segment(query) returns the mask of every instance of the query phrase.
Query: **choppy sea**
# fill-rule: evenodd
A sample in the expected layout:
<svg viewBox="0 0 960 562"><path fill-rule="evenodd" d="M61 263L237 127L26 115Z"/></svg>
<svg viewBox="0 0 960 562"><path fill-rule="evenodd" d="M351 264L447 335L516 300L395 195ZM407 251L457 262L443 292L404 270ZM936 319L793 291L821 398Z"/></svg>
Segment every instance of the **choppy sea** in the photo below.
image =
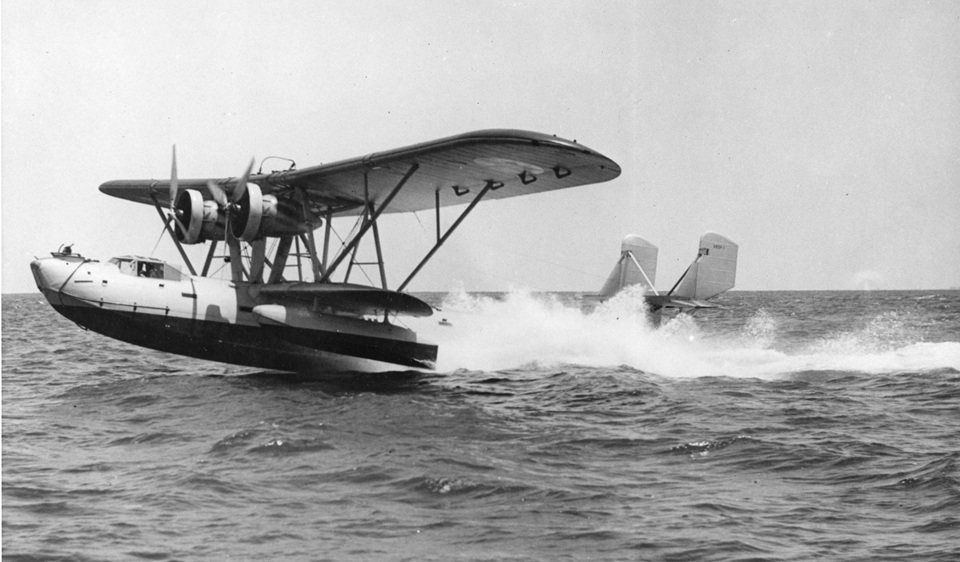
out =
<svg viewBox="0 0 960 562"><path fill-rule="evenodd" d="M650 328L628 301L586 312L572 294L432 295L441 307L469 309L479 323L467 338L442 349L436 373L290 375L216 364L144 350L82 330L55 312L39 294L2 296L2 555L9 560L960 560L960 291L875 292L730 292L717 300L726 307Z"/></svg>

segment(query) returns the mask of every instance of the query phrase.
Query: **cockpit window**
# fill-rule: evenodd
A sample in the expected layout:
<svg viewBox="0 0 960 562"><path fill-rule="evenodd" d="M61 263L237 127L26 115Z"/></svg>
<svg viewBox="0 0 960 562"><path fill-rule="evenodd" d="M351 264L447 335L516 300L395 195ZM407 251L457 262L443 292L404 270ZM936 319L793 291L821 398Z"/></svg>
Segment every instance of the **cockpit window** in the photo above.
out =
<svg viewBox="0 0 960 562"><path fill-rule="evenodd" d="M108 263L116 265L121 272L130 275L135 275L135 265L134 260L126 258L115 258L110 259Z"/></svg>
<svg viewBox="0 0 960 562"><path fill-rule="evenodd" d="M168 264L162 263L164 264L159 264L162 268L162 273L161 277L168 280L175 281L180 281L182 274L177 268Z"/></svg>
<svg viewBox="0 0 960 562"><path fill-rule="evenodd" d="M138 277L143 277L160 279L164 278L164 264L160 263L143 262L139 262L137 272Z"/></svg>
<svg viewBox="0 0 960 562"><path fill-rule="evenodd" d="M163 262L143 260L123 257L117 258L111 258L108 263L116 265L122 273L143 278L156 279L163 279L175 281L180 281L182 274L178 269Z"/></svg>

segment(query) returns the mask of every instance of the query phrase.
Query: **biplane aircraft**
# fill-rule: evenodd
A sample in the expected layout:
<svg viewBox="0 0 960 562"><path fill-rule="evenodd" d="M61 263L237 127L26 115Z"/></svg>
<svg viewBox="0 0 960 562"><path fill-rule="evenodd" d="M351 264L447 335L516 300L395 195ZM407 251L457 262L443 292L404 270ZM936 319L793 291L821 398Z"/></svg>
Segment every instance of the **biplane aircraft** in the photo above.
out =
<svg viewBox="0 0 960 562"><path fill-rule="evenodd" d="M483 130L328 164L268 172L252 173L253 161L239 178L178 179L174 146L170 180L115 180L100 185L102 193L154 207L183 259L186 271L157 259L128 255L101 262L83 257L66 248L30 264L39 289L58 312L84 328L142 347L214 361L284 371L340 370L379 371L403 367L432 368L437 358L438 345L422 340L398 318L431 316L432 306L403 290L480 201L532 194L613 180L621 173L616 162L580 144L545 134L514 130ZM388 288L378 222L383 213L403 213L434 210L436 221L436 242L395 289ZM355 217L354 231L335 249L330 222L336 217ZM379 269L379 287L349 282L352 271L365 265ZM182 245L211 244L198 274ZM358 245L372 236L376 262L358 262ZM441 225L441 207L467 205L445 230ZM230 264L230 279L215 278L209 271L218 256ZM322 248L313 233L323 226ZM219 243L224 242L226 253L216 254ZM268 252L268 240L274 239L275 248Z"/></svg>
<svg viewBox="0 0 960 562"><path fill-rule="evenodd" d="M591 301L607 301L628 286L641 285L644 290L644 297L654 324L660 324L663 314L691 313L701 309L717 307L708 301L735 286L738 251L738 245L728 238L715 232L706 232L701 236L697 256L669 291L662 293L655 288L658 252L657 246L637 235L628 235L622 240L620 257L603 286L600 293L588 296Z"/></svg>

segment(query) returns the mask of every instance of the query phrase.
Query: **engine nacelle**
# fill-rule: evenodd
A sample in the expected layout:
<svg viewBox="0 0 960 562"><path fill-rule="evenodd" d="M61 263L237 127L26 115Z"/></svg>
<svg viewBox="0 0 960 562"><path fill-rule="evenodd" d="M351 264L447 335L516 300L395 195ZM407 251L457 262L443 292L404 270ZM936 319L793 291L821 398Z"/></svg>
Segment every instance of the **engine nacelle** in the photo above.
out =
<svg viewBox="0 0 960 562"><path fill-rule="evenodd" d="M265 222L272 222L277 216L278 207L277 198L272 195L263 195L258 184L248 183L242 197L236 203L236 207L231 216L231 233L238 239L249 242L269 233L260 231Z"/></svg>
<svg viewBox="0 0 960 562"><path fill-rule="evenodd" d="M202 194L195 190L184 190L178 195L175 205L175 209L179 223L175 225L176 236L179 241L186 244L195 244L222 237L222 230L217 226L220 216L217 204L212 201L204 201Z"/></svg>
<svg viewBox="0 0 960 562"><path fill-rule="evenodd" d="M196 244L211 240L224 240L225 228L230 228L233 236L240 240L248 242L264 237L275 237L305 234L317 226L303 220L300 205L286 200L280 202L274 194L263 195L260 186L249 182L244 194L237 202L233 203L229 225L224 225L224 214L215 201L210 200L204 201L202 193L195 190L184 190L178 195L175 206L179 223L175 228L177 239L184 244Z"/></svg>

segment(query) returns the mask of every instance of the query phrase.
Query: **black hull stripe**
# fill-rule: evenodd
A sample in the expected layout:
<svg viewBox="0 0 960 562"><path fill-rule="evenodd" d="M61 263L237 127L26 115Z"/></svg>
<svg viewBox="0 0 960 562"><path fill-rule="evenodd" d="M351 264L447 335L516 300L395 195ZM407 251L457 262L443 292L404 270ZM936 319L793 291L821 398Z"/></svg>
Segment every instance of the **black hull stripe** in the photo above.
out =
<svg viewBox="0 0 960 562"><path fill-rule="evenodd" d="M263 327L188 319L171 316L101 309L60 293L63 304L52 307L63 316L90 330L124 342L152 349L206 360L276 370L302 372L323 369L355 369L360 367L353 357L412 367L429 369L436 358L437 346L343 334L337 334L327 343L323 339L328 333L317 334L312 340L308 338L305 345L281 336L276 327Z"/></svg>
<svg viewBox="0 0 960 562"><path fill-rule="evenodd" d="M412 367L425 367L436 361L438 347L434 345L343 333L323 332L285 326L270 325L261 328L282 339L310 348L339 354L365 358Z"/></svg>

